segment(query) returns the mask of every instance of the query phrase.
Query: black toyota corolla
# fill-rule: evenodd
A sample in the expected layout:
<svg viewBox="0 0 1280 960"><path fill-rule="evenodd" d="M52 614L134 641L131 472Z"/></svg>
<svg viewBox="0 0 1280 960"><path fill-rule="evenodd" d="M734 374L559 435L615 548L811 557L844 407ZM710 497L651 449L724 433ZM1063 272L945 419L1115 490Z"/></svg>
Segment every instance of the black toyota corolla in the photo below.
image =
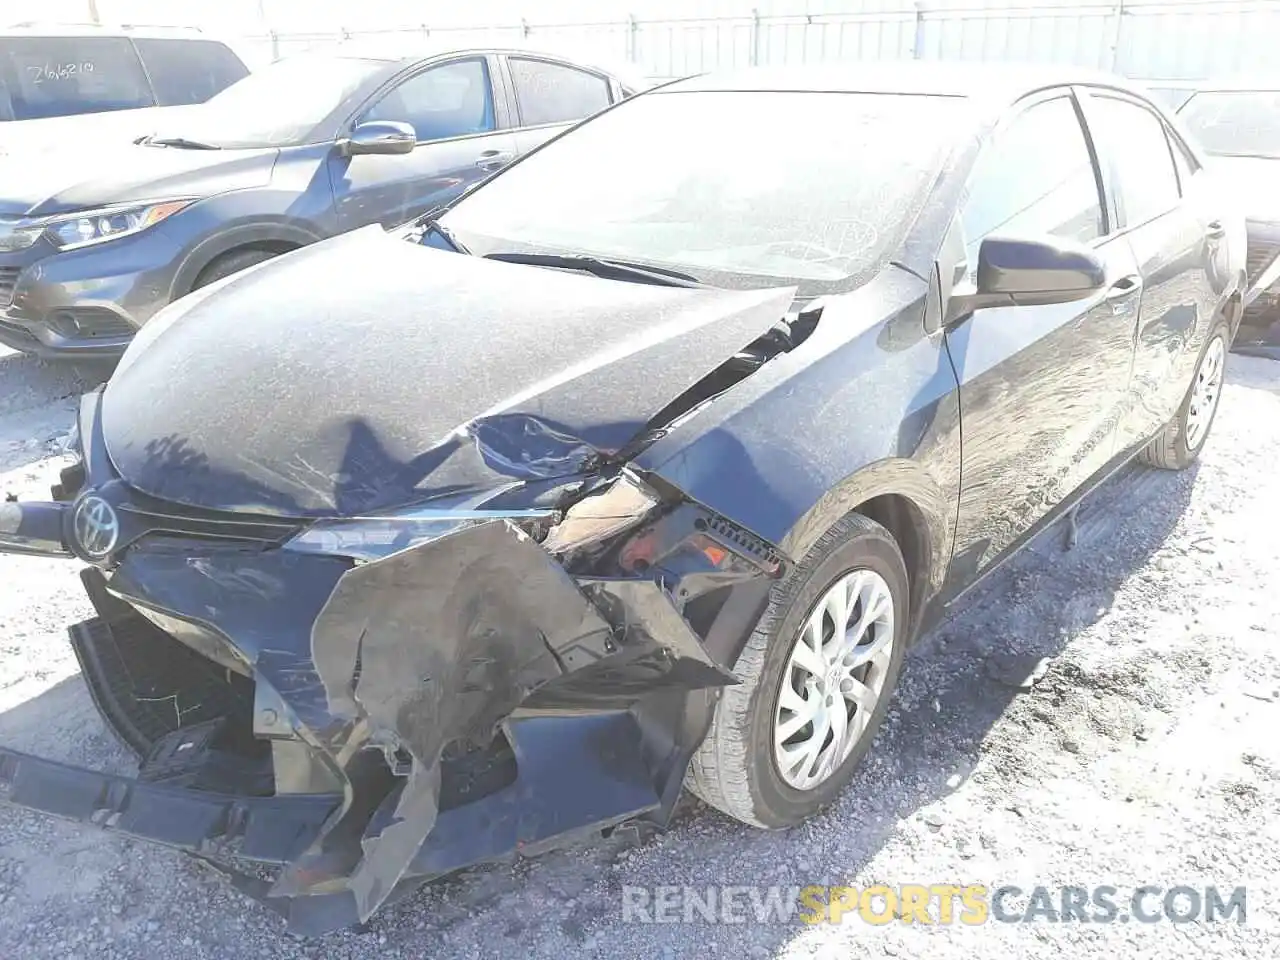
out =
<svg viewBox="0 0 1280 960"><path fill-rule="evenodd" d="M683 786L746 823L781 828L806 819L846 786L883 718L907 648L957 596L1135 455L1156 467L1183 468L1199 455L1210 429L1241 304L1245 231L1175 122L1142 96L1101 77L912 66L694 77L633 98L566 133L457 201L440 216L391 233L372 227L271 261L181 299L141 331L106 388L83 399L75 463L47 502L2 506L7 550L78 556L97 617L71 628L72 642L99 711L142 760L133 780L0 750L6 801L198 852L281 865L271 883L244 883L306 932L359 921L421 880L516 851L533 852L635 819L664 822Z"/></svg>

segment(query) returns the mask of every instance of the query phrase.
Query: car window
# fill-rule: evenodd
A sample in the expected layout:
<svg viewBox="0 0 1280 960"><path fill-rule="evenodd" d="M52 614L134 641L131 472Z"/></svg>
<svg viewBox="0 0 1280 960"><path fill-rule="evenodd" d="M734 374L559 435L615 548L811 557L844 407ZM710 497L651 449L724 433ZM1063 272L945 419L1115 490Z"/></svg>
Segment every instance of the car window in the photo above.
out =
<svg viewBox="0 0 1280 960"><path fill-rule="evenodd" d="M608 80L598 75L556 63L522 58L510 58L509 62L522 124L527 126L578 121L603 109L611 103L611 93Z"/></svg>
<svg viewBox="0 0 1280 960"><path fill-rule="evenodd" d="M298 145L332 138L332 130L321 125L333 115L345 118L363 98L355 99L365 86L373 87L388 69L385 61L307 53L283 59L258 69L203 103L158 120L155 139L177 138L227 149L247 149Z"/></svg>
<svg viewBox="0 0 1280 960"><path fill-rule="evenodd" d="M1280 127L1275 120L1280 114L1280 91L1245 91L1223 92L1208 91L1193 94L1179 110L1179 116L1197 139L1203 150L1211 155L1280 158Z"/></svg>
<svg viewBox="0 0 1280 960"><path fill-rule="evenodd" d="M15 120L38 119L154 106L154 102L143 68L131 43L123 37L13 37L0 39L0 75L8 94Z"/></svg>
<svg viewBox="0 0 1280 960"><path fill-rule="evenodd" d="M1139 226L1170 210L1178 203L1180 192L1172 154L1163 121L1152 111L1135 103L1111 97L1092 95L1090 107L1090 125L1100 154L1112 172L1113 187L1122 222L1126 226Z"/></svg>
<svg viewBox="0 0 1280 960"><path fill-rule="evenodd" d="M248 70L235 54L223 44L210 41L175 39L136 39L135 43L151 81L158 104L162 106L188 105L205 102L217 93L248 74Z"/></svg>
<svg viewBox="0 0 1280 960"><path fill-rule="evenodd" d="M493 101L487 65L483 59L467 59L432 67L406 80L387 93L363 115L362 120L398 121L408 123L414 127L419 142L429 141L493 131L495 127Z"/></svg>
<svg viewBox="0 0 1280 960"><path fill-rule="evenodd" d="M1104 230L1102 210L1093 163L1072 100L1064 95L1034 105L1018 115L994 137L980 156L970 179L967 198L961 210L969 269L976 270L978 248L985 237L994 234L1034 236L1041 233L1086 242L1101 236Z"/></svg>

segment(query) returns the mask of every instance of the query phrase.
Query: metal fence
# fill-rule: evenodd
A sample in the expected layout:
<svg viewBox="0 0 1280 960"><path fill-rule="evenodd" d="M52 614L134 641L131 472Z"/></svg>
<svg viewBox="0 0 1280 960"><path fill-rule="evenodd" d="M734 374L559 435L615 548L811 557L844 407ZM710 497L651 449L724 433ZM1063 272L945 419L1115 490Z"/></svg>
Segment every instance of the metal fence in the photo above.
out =
<svg viewBox="0 0 1280 960"><path fill-rule="evenodd" d="M410 42L419 38L462 45L522 42L590 49L604 57L632 62L652 78L665 78L732 66L891 59L1017 60L1070 63L1113 70L1174 91L1210 77L1269 68L1280 33L1280 3L1275 0L1082 0L1072 3L1057 2L941 4L895 0L881 3L805 4L818 12L762 12L757 7L737 15L648 18L637 12L575 23L513 17L509 23L431 25L427 23L362 28L354 18L350 26L307 32L267 32L241 38L266 60L351 40Z"/></svg>
<svg viewBox="0 0 1280 960"><path fill-rule="evenodd" d="M629 61L654 80L732 66L891 59L1015 60L1070 63L1108 69L1170 89L1192 86L1195 80L1268 69L1280 34L1280 0L908 0L647 0L626 13L626 0L570 0L527 4L474 0L462 6L429 0L364 0L359 4L298 0L193 0L180 4L156 0L88 0L105 17L168 16L172 22L233 24L244 54L257 63L350 40L412 45L423 40L460 45L484 45L515 41L587 50L605 59ZM39 0L46 10L61 9L75 0Z"/></svg>

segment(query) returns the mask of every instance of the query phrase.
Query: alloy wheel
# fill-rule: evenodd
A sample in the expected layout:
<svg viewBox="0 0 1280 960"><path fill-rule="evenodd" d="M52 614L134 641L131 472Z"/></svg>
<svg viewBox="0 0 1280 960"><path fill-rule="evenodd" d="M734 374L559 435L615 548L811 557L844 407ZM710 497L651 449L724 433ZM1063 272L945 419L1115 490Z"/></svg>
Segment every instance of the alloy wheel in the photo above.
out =
<svg viewBox="0 0 1280 960"><path fill-rule="evenodd" d="M775 764L785 783L798 790L811 790L828 779L846 760L866 730L884 688L894 649L894 605L891 590L883 577L870 570L858 570L844 575L825 592L808 616L795 642L781 680L774 720Z"/></svg>
<svg viewBox="0 0 1280 960"><path fill-rule="evenodd" d="M1186 446L1190 450L1196 450L1202 442L1214 417L1220 396L1226 355L1225 342L1221 336L1216 336L1209 345L1201 361L1192 385L1191 395L1185 419Z"/></svg>

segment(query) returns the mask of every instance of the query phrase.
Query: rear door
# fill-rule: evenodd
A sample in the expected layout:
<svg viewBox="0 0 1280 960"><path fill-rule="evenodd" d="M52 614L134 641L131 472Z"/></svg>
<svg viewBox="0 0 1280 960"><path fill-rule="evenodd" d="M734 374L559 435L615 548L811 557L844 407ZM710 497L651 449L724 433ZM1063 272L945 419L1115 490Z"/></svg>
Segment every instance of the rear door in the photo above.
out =
<svg viewBox="0 0 1280 960"><path fill-rule="evenodd" d="M514 157L516 146L505 101L496 97L492 80L495 64L492 58L479 55L433 63L396 81L353 119L351 126L374 120L407 122L415 128L419 144L411 154L344 157L335 152L328 161L340 231L376 222L393 227L445 204Z"/></svg>
<svg viewBox="0 0 1280 960"><path fill-rule="evenodd" d="M1023 102L999 127L978 158L956 228L962 232L968 271L975 271L981 242L986 236L1029 237L1048 235L1080 241L1094 248L1106 263L1108 287L1085 300L1057 305L981 309L947 329L947 343L960 385L963 461L952 584L963 585L1018 544L1059 509L1065 498L1107 465L1113 456L1115 427L1128 392L1133 351L1132 334L1141 295L1141 279L1128 244L1113 234L1093 153L1071 91L1060 88Z"/></svg>
<svg viewBox="0 0 1280 960"><path fill-rule="evenodd" d="M561 62L534 57L510 55L505 59L516 115L518 153L522 154L532 150L571 125L604 109L621 97L620 89L605 75Z"/></svg>
<svg viewBox="0 0 1280 960"><path fill-rule="evenodd" d="M1192 158L1161 117L1140 100L1103 88L1094 88L1081 97L1113 205L1119 232L1132 250L1145 284L1140 313L1130 330L1135 346L1133 377L1117 441L1123 448L1141 444L1159 431L1176 412L1189 385L1201 344L1230 278L1226 265L1225 232L1215 220L1214 194Z"/></svg>

